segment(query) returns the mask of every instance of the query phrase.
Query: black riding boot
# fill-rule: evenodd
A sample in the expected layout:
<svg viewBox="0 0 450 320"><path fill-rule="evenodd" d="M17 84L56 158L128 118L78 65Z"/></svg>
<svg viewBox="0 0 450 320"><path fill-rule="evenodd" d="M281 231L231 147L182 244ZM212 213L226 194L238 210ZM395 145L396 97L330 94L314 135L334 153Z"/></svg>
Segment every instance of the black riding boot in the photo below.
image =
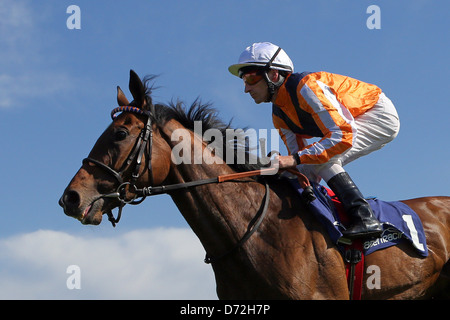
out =
<svg viewBox="0 0 450 320"><path fill-rule="evenodd" d="M376 237L380 236L383 230L382 225L376 218L373 213L372 209L346 171L333 176L328 182L328 185L342 203L346 211L349 215L352 221L351 225L343 232L344 236L351 239L353 238Z"/></svg>

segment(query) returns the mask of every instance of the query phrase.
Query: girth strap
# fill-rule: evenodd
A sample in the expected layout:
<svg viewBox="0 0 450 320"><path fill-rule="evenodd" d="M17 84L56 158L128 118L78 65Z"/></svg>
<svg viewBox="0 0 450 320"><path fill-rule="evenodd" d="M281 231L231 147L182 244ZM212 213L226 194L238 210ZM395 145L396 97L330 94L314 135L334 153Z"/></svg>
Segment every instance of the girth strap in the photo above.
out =
<svg viewBox="0 0 450 320"><path fill-rule="evenodd" d="M355 239L351 245L346 246L346 250L344 253L344 259L345 263L347 280L349 289L349 296L350 300L361 300L363 280L364 264L364 254L362 242L360 239Z"/></svg>

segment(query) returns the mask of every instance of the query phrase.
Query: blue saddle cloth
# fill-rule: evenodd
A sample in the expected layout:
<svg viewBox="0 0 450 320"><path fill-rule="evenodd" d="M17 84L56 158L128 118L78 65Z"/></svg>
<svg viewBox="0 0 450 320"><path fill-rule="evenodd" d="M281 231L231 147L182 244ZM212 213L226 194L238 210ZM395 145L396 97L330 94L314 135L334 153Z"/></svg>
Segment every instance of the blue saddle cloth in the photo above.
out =
<svg viewBox="0 0 450 320"><path fill-rule="evenodd" d="M377 219L383 224L383 233L379 238L365 241L363 244L364 254L367 255L375 251L395 245L403 241L409 241L416 250L419 255L426 257L428 254L425 235L422 223L419 217L410 207L400 201L388 202L376 199L367 199ZM342 232L345 228L342 223L336 208L325 187L318 184L312 184L316 199L309 204L310 209L327 229L332 240L337 246L343 249L344 238ZM296 179L288 179L293 186L301 195L303 191Z"/></svg>

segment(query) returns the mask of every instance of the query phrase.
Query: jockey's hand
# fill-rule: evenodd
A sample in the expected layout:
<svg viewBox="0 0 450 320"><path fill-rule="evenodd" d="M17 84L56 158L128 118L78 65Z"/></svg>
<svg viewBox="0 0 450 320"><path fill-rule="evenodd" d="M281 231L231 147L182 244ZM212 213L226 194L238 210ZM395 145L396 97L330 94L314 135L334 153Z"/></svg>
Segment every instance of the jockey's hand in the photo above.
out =
<svg viewBox="0 0 450 320"><path fill-rule="evenodd" d="M295 158L291 155L287 155L289 156L278 156L275 158L275 162L278 162L278 167L279 169L292 168L296 167L297 164Z"/></svg>

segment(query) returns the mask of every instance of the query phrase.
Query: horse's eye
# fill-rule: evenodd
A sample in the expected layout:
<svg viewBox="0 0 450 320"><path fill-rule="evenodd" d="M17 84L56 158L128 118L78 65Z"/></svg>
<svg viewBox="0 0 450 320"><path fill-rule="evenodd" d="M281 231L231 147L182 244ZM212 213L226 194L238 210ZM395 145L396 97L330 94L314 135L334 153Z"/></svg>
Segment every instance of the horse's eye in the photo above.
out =
<svg viewBox="0 0 450 320"><path fill-rule="evenodd" d="M128 133L126 131L122 130L115 132L115 140L118 141L124 140L127 137Z"/></svg>

